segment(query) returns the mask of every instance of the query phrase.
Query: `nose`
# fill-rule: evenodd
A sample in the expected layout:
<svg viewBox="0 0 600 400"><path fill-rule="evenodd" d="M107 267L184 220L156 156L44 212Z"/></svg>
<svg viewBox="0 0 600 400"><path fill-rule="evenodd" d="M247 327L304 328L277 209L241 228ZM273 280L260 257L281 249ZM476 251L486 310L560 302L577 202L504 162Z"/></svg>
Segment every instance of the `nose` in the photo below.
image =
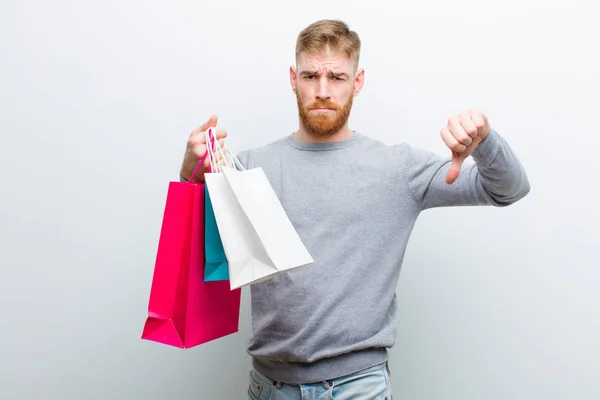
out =
<svg viewBox="0 0 600 400"><path fill-rule="evenodd" d="M331 97L329 83L329 79L325 76L321 76L319 80L317 94L316 92L316 97L320 100L326 100L330 98Z"/></svg>

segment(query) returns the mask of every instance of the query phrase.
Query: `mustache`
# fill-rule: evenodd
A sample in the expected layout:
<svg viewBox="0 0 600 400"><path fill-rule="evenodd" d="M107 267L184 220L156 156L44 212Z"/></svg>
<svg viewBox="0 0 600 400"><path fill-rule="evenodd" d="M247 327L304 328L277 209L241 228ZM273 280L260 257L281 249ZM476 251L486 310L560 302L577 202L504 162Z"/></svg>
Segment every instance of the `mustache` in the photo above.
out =
<svg viewBox="0 0 600 400"><path fill-rule="evenodd" d="M320 101L316 101L305 107L309 110L321 108L327 108L337 110L341 109L340 108L339 106L332 102L327 100L324 100Z"/></svg>

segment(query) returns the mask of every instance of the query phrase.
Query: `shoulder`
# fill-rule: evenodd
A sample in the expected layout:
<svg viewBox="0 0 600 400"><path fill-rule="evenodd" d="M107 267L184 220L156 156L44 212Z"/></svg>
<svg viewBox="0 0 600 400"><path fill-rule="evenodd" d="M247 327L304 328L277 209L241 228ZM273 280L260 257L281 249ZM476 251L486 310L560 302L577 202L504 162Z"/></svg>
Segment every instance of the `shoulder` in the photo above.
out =
<svg viewBox="0 0 600 400"><path fill-rule="evenodd" d="M362 145L360 146L365 155L389 161L396 165L399 163L406 165L422 162L435 156L434 154L421 148L412 146L410 143L404 141L395 143L384 143L383 141L366 136L363 135Z"/></svg>
<svg viewBox="0 0 600 400"><path fill-rule="evenodd" d="M286 149L287 143L287 137L283 137L264 145L240 151L237 155L237 157L245 168L249 169L262 164L267 160L272 159L277 156Z"/></svg>

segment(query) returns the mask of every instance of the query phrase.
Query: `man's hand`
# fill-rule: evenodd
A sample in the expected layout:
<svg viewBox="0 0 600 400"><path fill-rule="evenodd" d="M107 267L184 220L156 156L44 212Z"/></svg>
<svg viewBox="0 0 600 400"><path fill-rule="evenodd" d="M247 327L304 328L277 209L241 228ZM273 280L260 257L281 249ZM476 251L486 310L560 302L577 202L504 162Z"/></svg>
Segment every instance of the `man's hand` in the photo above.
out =
<svg viewBox="0 0 600 400"><path fill-rule="evenodd" d="M215 128L217 124L218 118L215 114L209 120L193 131L192 131L188 140L181 170L181 175L185 180L189 181L192 174L204 156L207 150L206 141L206 131L210 128ZM203 165L196 174L191 182L204 182L204 173L208 170L210 162L208 156L204 160ZM214 129L216 138L222 148L224 145L224 140L227 136L227 132L222 129Z"/></svg>
<svg viewBox="0 0 600 400"><path fill-rule="evenodd" d="M446 177L446 183L451 184L457 179L460 173L463 162L470 156L480 143L490 132L490 127L486 116L478 110L471 110L449 118L447 126L441 130L441 137L445 143L452 152L452 162Z"/></svg>

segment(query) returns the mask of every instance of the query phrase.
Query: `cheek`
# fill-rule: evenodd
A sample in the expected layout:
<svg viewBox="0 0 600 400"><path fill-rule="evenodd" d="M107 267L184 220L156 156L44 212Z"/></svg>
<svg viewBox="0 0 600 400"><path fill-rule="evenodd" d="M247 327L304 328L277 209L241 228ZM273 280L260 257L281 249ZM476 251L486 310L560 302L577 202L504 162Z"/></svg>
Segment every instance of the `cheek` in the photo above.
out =
<svg viewBox="0 0 600 400"><path fill-rule="evenodd" d="M353 96L353 92L346 89L345 89L336 95L336 101L340 104L344 104Z"/></svg>
<svg viewBox="0 0 600 400"><path fill-rule="evenodd" d="M307 87L303 85L298 85L297 88L297 94L302 101L306 101L312 99L314 95L313 92L310 87Z"/></svg>

